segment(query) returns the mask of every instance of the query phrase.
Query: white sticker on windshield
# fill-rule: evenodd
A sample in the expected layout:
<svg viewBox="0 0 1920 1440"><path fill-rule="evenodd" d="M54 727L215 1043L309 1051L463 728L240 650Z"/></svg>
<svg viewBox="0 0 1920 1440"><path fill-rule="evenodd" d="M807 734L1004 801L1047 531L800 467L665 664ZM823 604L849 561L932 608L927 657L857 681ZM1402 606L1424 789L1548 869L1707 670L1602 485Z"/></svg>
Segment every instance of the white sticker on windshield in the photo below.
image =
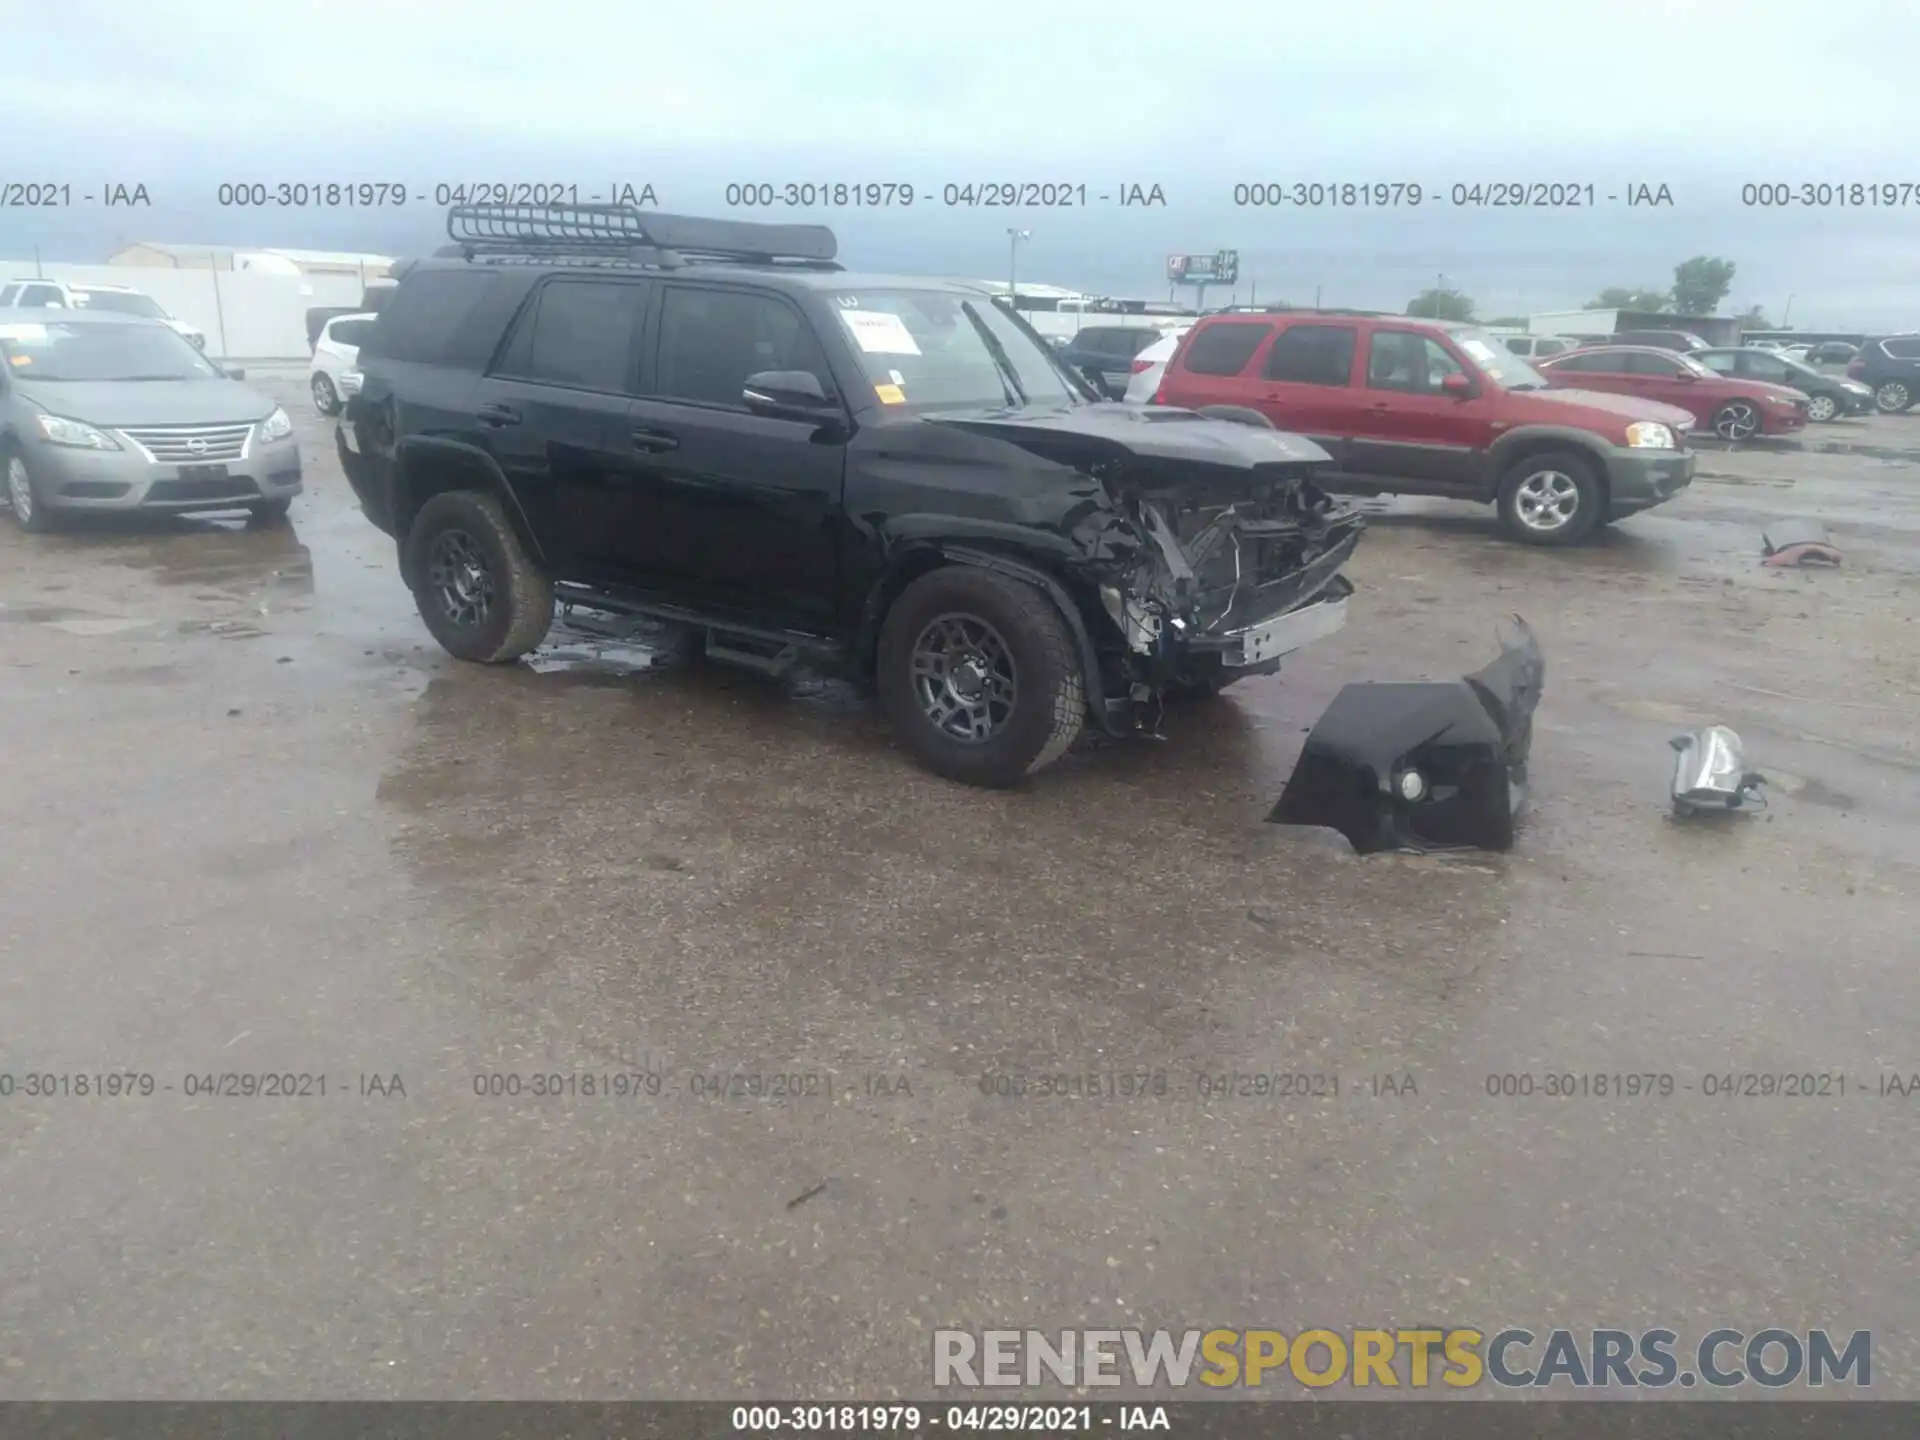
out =
<svg viewBox="0 0 1920 1440"><path fill-rule="evenodd" d="M0 339L30 342L45 342L48 337L47 327L39 324L2 324L0 328Z"/></svg>
<svg viewBox="0 0 1920 1440"><path fill-rule="evenodd" d="M1472 339L1465 339L1460 342L1463 349L1483 364L1488 365L1493 364L1501 357L1483 341Z"/></svg>
<svg viewBox="0 0 1920 1440"><path fill-rule="evenodd" d="M922 352L899 315L886 312L863 311L844 311L841 318L863 351L868 353L919 356Z"/></svg>

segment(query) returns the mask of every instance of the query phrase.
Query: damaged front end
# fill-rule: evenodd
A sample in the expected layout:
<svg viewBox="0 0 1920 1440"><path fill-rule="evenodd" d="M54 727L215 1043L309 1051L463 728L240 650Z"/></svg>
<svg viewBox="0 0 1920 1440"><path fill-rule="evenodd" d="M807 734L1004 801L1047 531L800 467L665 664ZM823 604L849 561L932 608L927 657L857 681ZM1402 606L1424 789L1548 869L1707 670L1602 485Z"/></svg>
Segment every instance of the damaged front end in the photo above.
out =
<svg viewBox="0 0 1920 1440"><path fill-rule="evenodd" d="M1108 729L1125 730L1153 717L1140 706L1176 688L1215 689L1245 675L1273 673L1284 656L1343 628L1351 585L1341 574L1366 525L1362 514L1313 485L1312 475L1330 462L1324 450L1297 436L1178 410L1100 404L1062 412L943 418L943 424L1012 443L1094 482L1082 491L1066 526L1084 559L1081 572L1114 627L1100 648Z"/></svg>
<svg viewBox="0 0 1920 1440"><path fill-rule="evenodd" d="M1268 818L1272 823L1322 827L1340 831L1358 852L1471 848L1505 851L1513 844L1515 820L1526 799L1533 716L1544 688L1545 660L1528 625L1515 616L1516 632L1493 663L1457 682L1355 683L1344 687L1311 730L1293 775Z"/></svg>
<svg viewBox="0 0 1920 1440"><path fill-rule="evenodd" d="M1108 490L1149 541L1128 571L1101 587L1102 604L1127 643L1129 677L1155 691L1190 684L1216 686L1243 675L1272 673L1284 656L1343 628L1351 585L1341 573L1364 530L1364 516L1320 492L1307 478L1279 465L1226 483L1188 475L1181 484L1164 484L1150 467L1135 467L1108 481Z"/></svg>

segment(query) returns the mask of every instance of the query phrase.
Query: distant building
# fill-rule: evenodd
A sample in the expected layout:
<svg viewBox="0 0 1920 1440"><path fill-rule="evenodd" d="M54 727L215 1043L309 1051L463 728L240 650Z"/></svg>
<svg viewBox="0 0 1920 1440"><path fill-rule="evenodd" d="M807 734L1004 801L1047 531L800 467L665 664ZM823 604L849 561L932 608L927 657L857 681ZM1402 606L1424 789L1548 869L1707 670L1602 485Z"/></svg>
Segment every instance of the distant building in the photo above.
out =
<svg viewBox="0 0 1920 1440"><path fill-rule="evenodd" d="M230 247L141 242L114 253L107 262L114 266L157 268L246 271L294 276L351 275L362 281L385 276L394 262L391 256L272 247L255 250L241 250Z"/></svg>
<svg viewBox="0 0 1920 1440"><path fill-rule="evenodd" d="M1621 332L1641 330L1681 330L1697 335L1716 346L1739 345L1743 327L1738 319L1718 316L1688 316L1659 312L1644 312L1615 309L1583 309L1572 311L1539 313L1528 316L1526 333L1534 335L1556 335L1579 339L1600 340Z"/></svg>

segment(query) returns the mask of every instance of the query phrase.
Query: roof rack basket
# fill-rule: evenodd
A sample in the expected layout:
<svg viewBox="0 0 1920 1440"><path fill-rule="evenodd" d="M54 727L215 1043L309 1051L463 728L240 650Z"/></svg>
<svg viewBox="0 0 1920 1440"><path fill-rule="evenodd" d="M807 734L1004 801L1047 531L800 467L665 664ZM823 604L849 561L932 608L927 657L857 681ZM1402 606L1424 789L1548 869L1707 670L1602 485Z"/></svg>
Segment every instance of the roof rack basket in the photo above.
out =
<svg viewBox="0 0 1920 1440"><path fill-rule="evenodd" d="M838 270L836 237L826 226L765 224L666 214L619 204L507 204L459 204L449 208L446 231L460 253L468 256L590 255L633 260L671 268L690 261L704 260Z"/></svg>

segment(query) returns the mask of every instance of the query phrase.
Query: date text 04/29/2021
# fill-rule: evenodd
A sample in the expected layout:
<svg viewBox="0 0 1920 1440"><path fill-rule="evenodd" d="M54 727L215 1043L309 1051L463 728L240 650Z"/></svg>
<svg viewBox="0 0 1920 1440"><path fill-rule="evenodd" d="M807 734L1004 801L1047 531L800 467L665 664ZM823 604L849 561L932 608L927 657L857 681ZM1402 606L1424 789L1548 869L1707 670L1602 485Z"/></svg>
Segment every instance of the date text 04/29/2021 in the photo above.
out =
<svg viewBox="0 0 1920 1440"><path fill-rule="evenodd" d="M720 203L733 209L871 209L915 207L1001 209L1166 208L1169 201L1163 186L1156 182L1119 182L982 180L923 184L894 180L824 180L739 181L725 185Z"/></svg>

